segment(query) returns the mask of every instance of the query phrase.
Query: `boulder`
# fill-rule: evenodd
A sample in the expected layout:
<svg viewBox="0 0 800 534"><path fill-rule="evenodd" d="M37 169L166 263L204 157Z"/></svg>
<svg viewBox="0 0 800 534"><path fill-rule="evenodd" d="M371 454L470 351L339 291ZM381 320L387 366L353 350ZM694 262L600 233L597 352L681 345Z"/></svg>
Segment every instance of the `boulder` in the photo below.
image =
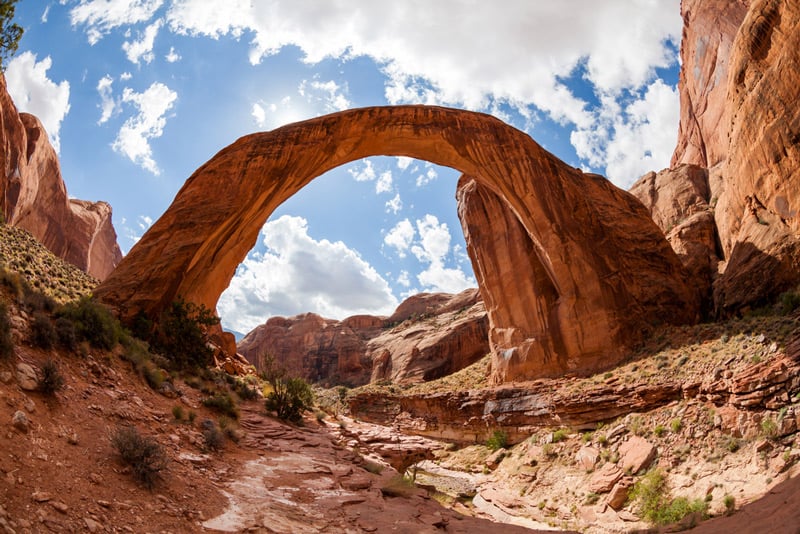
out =
<svg viewBox="0 0 800 534"><path fill-rule="evenodd" d="M33 115L18 112L7 92L5 78L0 75L0 166L4 171L0 180L1 209L7 224L25 229L55 254L102 281L123 258L112 223L111 208L106 202L91 202L69 198L61 173L58 158L40 121Z"/></svg>
<svg viewBox="0 0 800 534"><path fill-rule="evenodd" d="M657 451L656 447L643 438L639 436L634 435L620 445L619 449L620 459L620 466L626 471L635 474L648 467L655 458Z"/></svg>
<svg viewBox="0 0 800 534"><path fill-rule="evenodd" d="M36 371L34 367L24 362L19 362L16 366L16 375L18 384L22 390L32 391L37 389L38 385L38 379Z"/></svg>
<svg viewBox="0 0 800 534"><path fill-rule="evenodd" d="M631 477L623 477L614 485L607 498L607 505L617 512L622 509L627 502L630 490L634 483L634 479Z"/></svg>
<svg viewBox="0 0 800 534"><path fill-rule="evenodd" d="M591 446L583 446L576 454L575 460L577 464L587 471L593 470L599 460L600 454L598 450Z"/></svg>
<svg viewBox="0 0 800 534"><path fill-rule="evenodd" d="M606 463L601 468L594 472L588 483L588 491L595 493L606 493L610 492L617 482L623 477L624 473L621 469L614 464L610 463Z"/></svg>

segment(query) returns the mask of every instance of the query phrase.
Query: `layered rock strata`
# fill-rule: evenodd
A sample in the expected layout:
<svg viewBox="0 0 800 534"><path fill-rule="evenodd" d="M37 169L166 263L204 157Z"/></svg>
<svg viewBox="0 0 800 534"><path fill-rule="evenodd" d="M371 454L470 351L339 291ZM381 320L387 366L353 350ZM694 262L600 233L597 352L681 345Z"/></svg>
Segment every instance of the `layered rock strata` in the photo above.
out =
<svg viewBox="0 0 800 534"><path fill-rule="evenodd" d="M456 295L439 293L414 295L402 303L390 317L354 316L341 321L323 318L315 314L304 314L288 318L274 317L252 331L238 344L238 351L257 367L261 355L271 355L291 374L315 382L355 386L373 382L387 380L400 384L435 379L466 367L489 353L487 316L477 290L471 289Z"/></svg>
<svg viewBox="0 0 800 534"><path fill-rule="evenodd" d="M485 272L479 286L493 289L497 307L488 309L493 360L493 380L497 382L557 375L568 371L584 373L614 364L658 322L685 323L698 319L699 296L687 286L685 269L639 201L601 177L584 173L556 159L523 133L489 115L431 106L396 106L348 110L244 137L221 151L191 176L164 215L152 226L95 294L116 307L125 320L142 311L153 318L178 296L214 310L219 295L226 288L237 267L255 243L263 223L281 203L319 175L339 165L373 155L403 155L458 169L475 179L493 198L493 207L484 207L487 220L495 220L496 208L514 219L521 230L515 236L529 241L531 269L513 273L523 285L536 286L544 276L552 290L507 293L501 281L507 264ZM491 236L491 243L499 252L519 249L504 236ZM472 242L472 249L491 246L487 242ZM535 303L524 299L535 293Z"/></svg>
<svg viewBox="0 0 800 534"><path fill-rule="evenodd" d="M120 262L122 256L111 220L111 207L105 202L91 202L69 198L61 174L58 158L40 121L32 115L18 112L6 90L5 78L0 76L0 188L3 215L7 224L25 229L55 254L102 281Z"/></svg>

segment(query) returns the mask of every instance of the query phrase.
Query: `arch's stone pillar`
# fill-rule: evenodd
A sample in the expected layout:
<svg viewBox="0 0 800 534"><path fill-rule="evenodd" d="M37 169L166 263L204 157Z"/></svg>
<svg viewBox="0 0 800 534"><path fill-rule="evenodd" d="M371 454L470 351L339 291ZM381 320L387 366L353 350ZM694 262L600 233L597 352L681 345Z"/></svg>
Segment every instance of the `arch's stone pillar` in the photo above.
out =
<svg viewBox="0 0 800 534"><path fill-rule="evenodd" d="M455 168L472 177L483 193L477 197L485 214L469 219L481 210L466 208L467 230L476 236L482 225L490 237L472 240L473 262L487 260L487 270L479 278L482 294L494 303L489 311L495 355L495 381L525 379L610 365L622 358L624 348L640 340L648 325L659 322L683 323L697 320L698 298L684 283L684 270L664 237L637 199L597 175L586 175L555 158L524 133L486 114L429 106L400 106L354 109L243 137L219 152L189 178L171 205L95 292L101 300L117 307L124 320L141 311L154 318L178 296L213 309L271 213L283 202L316 177L347 162L374 155L408 156ZM526 235L529 243L505 247L502 240ZM522 289L512 291L504 279L516 276ZM491 257L503 253L510 259L492 266ZM510 265L512 269L496 271L500 265Z"/></svg>

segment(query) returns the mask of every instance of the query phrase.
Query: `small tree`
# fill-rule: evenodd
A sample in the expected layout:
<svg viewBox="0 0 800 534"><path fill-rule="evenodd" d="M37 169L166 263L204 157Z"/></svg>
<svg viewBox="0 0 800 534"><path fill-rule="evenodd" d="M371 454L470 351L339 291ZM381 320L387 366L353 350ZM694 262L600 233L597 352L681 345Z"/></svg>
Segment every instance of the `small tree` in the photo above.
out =
<svg viewBox="0 0 800 534"><path fill-rule="evenodd" d="M272 355L263 355L260 359L261 377L270 384L272 391L266 396L265 406L268 411L274 411L280 419L296 422L302 419L302 414L313 406L313 393L308 383L301 378L287 377L287 370L281 366L279 366Z"/></svg>
<svg viewBox="0 0 800 534"><path fill-rule="evenodd" d="M210 366L213 356L213 350L208 347L208 328L219 323L219 318L204 306L199 305L179 299L173 302L167 310L161 316L156 333L151 343L168 358L172 361L176 368L184 369Z"/></svg>
<svg viewBox="0 0 800 534"><path fill-rule="evenodd" d="M13 22L16 0L2 0L0 3L0 69L4 70L7 65L7 60L15 54L24 31L22 27Z"/></svg>

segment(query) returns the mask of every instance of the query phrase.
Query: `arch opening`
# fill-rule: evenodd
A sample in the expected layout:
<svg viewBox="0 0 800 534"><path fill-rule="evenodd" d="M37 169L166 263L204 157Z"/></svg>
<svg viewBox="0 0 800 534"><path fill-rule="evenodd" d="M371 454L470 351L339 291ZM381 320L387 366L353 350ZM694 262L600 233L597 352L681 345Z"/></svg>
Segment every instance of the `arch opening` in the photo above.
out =
<svg viewBox="0 0 800 534"><path fill-rule="evenodd" d="M613 364L623 356L625 348L638 341L651 321L690 322L696 319L699 299L685 284L683 267L640 202L603 179L568 166L537 145L528 135L486 114L429 106L398 106L354 109L243 137L218 153L189 178L167 211L151 228L95 293L100 299L117 307L123 319L142 311L152 317L178 296L213 309L239 264L255 243L261 226L280 204L316 177L345 163L373 155L412 157L459 170L502 201L501 209L512 214L536 244L539 271L514 273L531 286L546 272L558 296L539 314L520 311L527 325L504 324L500 318L519 316L508 305L523 305L509 296L495 277L478 280L482 291L489 286L497 296L497 311L490 311L494 378L497 382L574 372L588 372ZM554 344L532 337L521 340L503 335L507 330L524 334L553 331L549 323L543 324L543 317L558 317L559 341Z"/></svg>

